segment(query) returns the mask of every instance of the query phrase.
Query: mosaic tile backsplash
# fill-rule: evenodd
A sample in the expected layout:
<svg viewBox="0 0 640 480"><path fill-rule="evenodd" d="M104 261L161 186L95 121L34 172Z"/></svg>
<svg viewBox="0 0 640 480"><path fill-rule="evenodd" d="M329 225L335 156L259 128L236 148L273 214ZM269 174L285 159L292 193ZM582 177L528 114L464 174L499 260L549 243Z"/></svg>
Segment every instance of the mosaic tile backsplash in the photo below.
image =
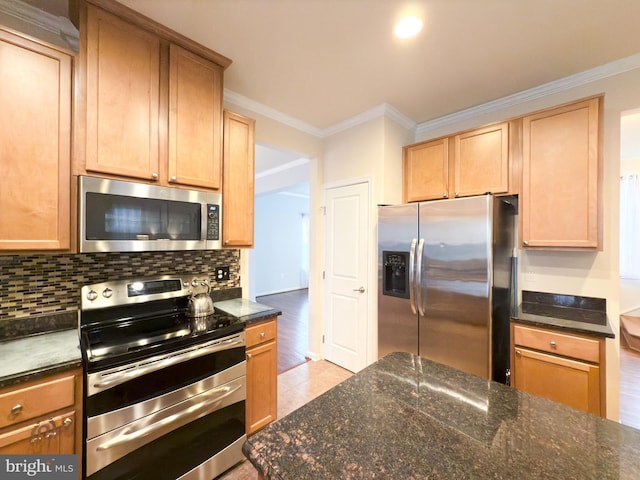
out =
<svg viewBox="0 0 640 480"><path fill-rule="evenodd" d="M209 251L152 252L118 253L103 253L64 255L0 256L0 330L8 328L7 323L35 315L47 315L77 311L80 303L80 290L83 285L127 278L174 274L188 274L207 275L213 280L215 267L230 266L230 280L222 282L212 281L212 290L220 290L240 287L240 250L214 250Z"/></svg>

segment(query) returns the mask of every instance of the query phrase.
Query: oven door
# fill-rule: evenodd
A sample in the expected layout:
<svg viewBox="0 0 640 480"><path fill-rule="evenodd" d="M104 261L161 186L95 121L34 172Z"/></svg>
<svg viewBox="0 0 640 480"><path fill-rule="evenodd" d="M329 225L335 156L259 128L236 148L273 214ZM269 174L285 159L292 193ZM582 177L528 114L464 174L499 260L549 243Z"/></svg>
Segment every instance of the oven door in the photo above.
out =
<svg viewBox="0 0 640 480"><path fill-rule="evenodd" d="M140 359L133 363L87 374L85 406L86 422L86 475L88 479L173 479L207 474L203 478L213 478L242 459L241 447L245 437L246 364L244 332L158 356Z"/></svg>

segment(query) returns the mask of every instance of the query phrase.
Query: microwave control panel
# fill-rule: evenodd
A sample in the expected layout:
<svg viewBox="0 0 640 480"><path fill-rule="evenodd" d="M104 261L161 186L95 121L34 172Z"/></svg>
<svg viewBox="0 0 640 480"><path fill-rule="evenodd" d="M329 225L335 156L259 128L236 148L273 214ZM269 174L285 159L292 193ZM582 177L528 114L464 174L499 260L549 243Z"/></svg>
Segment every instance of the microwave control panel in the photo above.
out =
<svg viewBox="0 0 640 480"><path fill-rule="evenodd" d="M220 206L216 204L207 204L207 240L219 240L220 230Z"/></svg>

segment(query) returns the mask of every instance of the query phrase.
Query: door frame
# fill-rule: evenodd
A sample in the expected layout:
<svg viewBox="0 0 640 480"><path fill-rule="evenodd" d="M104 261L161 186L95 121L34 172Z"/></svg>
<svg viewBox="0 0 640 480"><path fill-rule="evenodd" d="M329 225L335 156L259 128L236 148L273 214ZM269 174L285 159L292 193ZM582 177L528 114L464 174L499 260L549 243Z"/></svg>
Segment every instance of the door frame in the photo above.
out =
<svg viewBox="0 0 640 480"><path fill-rule="evenodd" d="M322 185L322 242L322 259L321 264L322 270L321 279L325 271L326 260L329 256L328 247L326 240L326 216L327 190L363 184L367 186L367 198L368 212L366 229L367 233L364 247L367 249L367 269L365 283L367 291L367 302L366 345L362 360L364 365L368 365L377 360L377 268L376 229L374 201L374 182L372 176L365 176L327 183ZM323 277L322 284L320 327L321 334L320 343L321 358L326 358L325 351L325 344L321 341L326 332L327 316L325 309L328 298L328 291Z"/></svg>

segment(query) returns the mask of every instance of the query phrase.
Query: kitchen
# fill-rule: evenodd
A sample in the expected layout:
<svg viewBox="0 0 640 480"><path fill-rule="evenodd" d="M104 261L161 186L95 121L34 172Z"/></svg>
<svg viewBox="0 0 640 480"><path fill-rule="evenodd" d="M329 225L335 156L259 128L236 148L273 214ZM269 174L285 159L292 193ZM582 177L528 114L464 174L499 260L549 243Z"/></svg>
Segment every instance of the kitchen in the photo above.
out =
<svg viewBox="0 0 640 480"><path fill-rule="evenodd" d="M320 232L322 220L317 213L321 203L322 185L373 175L376 182L372 203L396 203L400 201L401 168L399 168L399 152L404 145L543 109L601 93L605 94L603 157L604 171L604 250L597 253L523 252L520 258L522 273L521 288L533 290L544 286L544 290L603 298L607 298L608 315L613 325L617 326L618 307L616 210L617 200L617 156L620 112L640 105L637 90L637 69L632 68L610 76L602 76L585 84L578 78L575 85L563 90L541 89L533 99L519 99L512 104L495 105L493 111L475 111L473 118L454 118L447 122L424 123L416 135L392 119L392 115L378 116L322 139L317 136L276 121L261 113L250 111L240 97L232 97L234 110L256 119L258 126L256 140L267 144L282 145L296 151L303 152L312 158L312 231ZM317 259L322 258L323 247L320 241L312 244L310 280L312 319L322 318L321 281L322 268ZM617 343L609 342L607 350L607 417L617 418ZM317 321L311 329L310 352L321 358L322 325ZM108 268L121 268L130 262L129 258L97 257L97 270L104 260ZM64 256L59 258L63 269L74 270ZM368 330L369 345L374 344L375 332L373 327ZM368 362L375 360L375 350L371 347L368 351ZM149 256L150 263L161 261L158 257ZM374 291L374 280L370 280L368 291ZM63 284L69 284L68 277L62 273ZM215 259L212 263L222 265L225 260ZM65 301L75 294L67 290ZM21 263L21 259L11 258L8 262ZM16 265L16 273L21 271L22 265ZM383 152L383 143L390 153ZM96 271L88 265L87 271ZM247 279L239 273L242 282ZM372 317L371 326L376 325ZM375 256L372 248L371 259ZM51 265L54 272L59 270Z"/></svg>

